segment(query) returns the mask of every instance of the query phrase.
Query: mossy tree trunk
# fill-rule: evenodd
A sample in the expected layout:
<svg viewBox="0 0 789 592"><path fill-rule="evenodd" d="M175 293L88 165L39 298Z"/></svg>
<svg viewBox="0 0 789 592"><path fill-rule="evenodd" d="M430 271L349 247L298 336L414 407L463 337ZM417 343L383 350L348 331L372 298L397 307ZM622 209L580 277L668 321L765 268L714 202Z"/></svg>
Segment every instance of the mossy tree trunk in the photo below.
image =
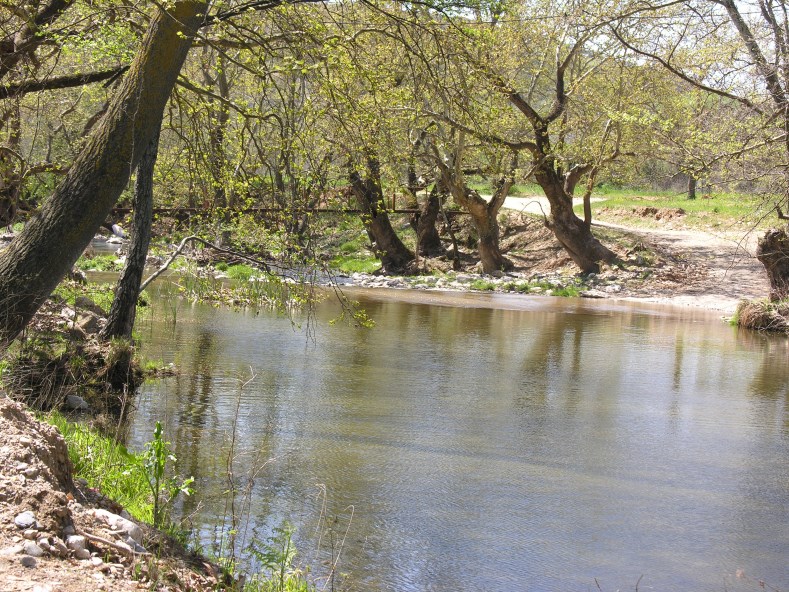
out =
<svg viewBox="0 0 789 592"><path fill-rule="evenodd" d="M20 332L88 245L128 182L142 155L161 126L163 111L192 42L192 38L203 21L207 3L195 1L168 2L169 10L159 10L152 21L134 60L100 124L96 126L62 182L20 235L13 241L0 260L0 300L3 312L0 322L0 348L5 348Z"/></svg>

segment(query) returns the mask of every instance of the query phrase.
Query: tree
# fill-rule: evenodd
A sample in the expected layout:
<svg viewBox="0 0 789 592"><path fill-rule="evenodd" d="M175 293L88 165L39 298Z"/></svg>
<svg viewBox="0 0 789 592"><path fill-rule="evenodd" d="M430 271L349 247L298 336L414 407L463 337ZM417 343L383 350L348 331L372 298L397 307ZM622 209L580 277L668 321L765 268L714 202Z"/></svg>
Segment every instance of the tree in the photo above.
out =
<svg viewBox="0 0 789 592"><path fill-rule="evenodd" d="M159 133L156 133L150 142L138 165L135 182L134 211L129 248L125 264L117 283L114 296L105 327L100 331L100 337L105 340L116 338L131 339L136 315L136 309L140 293L140 287L150 242L153 213L153 176L159 144Z"/></svg>
<svg viewBox="0 0 789 592"><path fill-rule="evenodd" d="M19 333L83 251L117 199L160 126L164 108L195 34L205 18L207 2L181 1L172 3L169 9L159 9L151 23L139 51L100 124L94 130L64 179L37 215L11 244L0 262L0 299L5 313L0 321L0 347L5 348Z"/></svg>

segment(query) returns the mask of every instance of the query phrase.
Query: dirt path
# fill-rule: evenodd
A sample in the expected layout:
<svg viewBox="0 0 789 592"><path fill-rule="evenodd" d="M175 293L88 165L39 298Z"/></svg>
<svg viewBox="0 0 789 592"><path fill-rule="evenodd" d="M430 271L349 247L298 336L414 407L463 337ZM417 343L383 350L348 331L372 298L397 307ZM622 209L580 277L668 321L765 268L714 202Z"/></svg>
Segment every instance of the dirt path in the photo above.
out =
<svg viewBox="0 0 789 592"><path fill-rule="evenodd" d="M687 281L677 282L661 286L660 282L645 282L641 289L632 290L626 298L663 303L695 306L732 313L741 299L765 298L769 291L769 285L764 269L755 256L758 233L722 235L716 235L698 230L670 230L633 228L603 221L594 221L595 227L612 229L631 236L651 247L667 253L697 273L688 274ZM509 197L504 204L506 208L532 214L547 214L551 211L547 200L544 196ZM602 197L592 201L605 201Z"/></svg>

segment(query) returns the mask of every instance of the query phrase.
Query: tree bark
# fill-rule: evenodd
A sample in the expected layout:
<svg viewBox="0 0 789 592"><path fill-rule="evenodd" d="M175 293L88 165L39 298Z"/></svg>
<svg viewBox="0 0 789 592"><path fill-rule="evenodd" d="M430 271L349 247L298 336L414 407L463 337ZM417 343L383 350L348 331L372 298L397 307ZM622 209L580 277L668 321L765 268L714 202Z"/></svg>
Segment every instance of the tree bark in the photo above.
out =
<svg viewBox="0 0 789 592"><path fill-rule="evenodd" d="M765 266L770 284L770 300L775 301L782 300L789 297L789 237L784 229L772 229L767 231L763 237L759 239L757 250L757 258Z"/></svg>
<svg viewBox="0 0 789 592"><path fill-rule="evenodd" d="M108 316L108 321L100 335L100 339L122 338L131 339L136 315L136 309L140 291L140 286L149 247L153 214L153 174L158 151L158 132L151 141L138 166L135 183L134 212L129 250L125 264L117 284L114 298Z"/></svg>
<svg viewBox="0 0 789 592"><path fill-rule="evenodd" d="M439 164L442 182L448 187L455 201L469 212L478 235L478 252L483 269L483 273L490 274L511 269L513 265L501 252L499 242L499 226L497 217L512 184L515 180L511 175L502 179L494 194L489 202L480 196L478 192L468 187L461 175L457 175L454 170L443 164Z"/></svg>
<svg viewBox="0 0 789 592"><path fill-rule="evenodd" d="M573 212L572 197L565 191L563 178L554 170L549 158L535 170L535 178L543 190L550 204L551 212L546 224L552 231L574 262L579 266L583 273L599 273L599 262L612 262L616 259L616 255L601 243L592 235L590 227Z"/></svg>
<svg viewBox="0 0 789 592"><path fill-rule="evenodd" d="M388 273L397 273L406 271L415 259L415 255L404 245L392 226L387 212L383 206L384 202L380 179L378 162L374 159L370 159L367 164L367 178L363 179L356 170L350 172L349 178L353 192L362 211L362 218L366 229L373 241L376 254L381 261L383 270Z"/></svg>
<svg viewBox="0 0 789 592"><path fill-rule="evenodd" d="M437 227L437 222L441 207L441 200L444 198L440 195L437 185L430 192L425 202L419 206L420 212L416 224L417 246L418 253L423 256L432 257L437 257L445 254L445 250L442 244Z"/></svg>
<svg viewBox="0 0 789 592"><path fill-rule="evenodd" d="M692 174L688 174L688 199L691 200L696 199L697 195L696 192L697 184L697 180Z"/></svg>
<svg viewBox="0 0 789 592"><path fill-rule="evenodd" d="M26 325L46 298L70 269L92 238L127 184L143 153L160 127L165 106L196 32L204 19L207 3L199 1L181 1L170 4L167 12L159 10L153 20L131 67L114 97L102 122L96 127L66 176L52 196L9 247L0 260L0 300L3 304L3 314L0 320L0 349L4 349Z"/></svg>

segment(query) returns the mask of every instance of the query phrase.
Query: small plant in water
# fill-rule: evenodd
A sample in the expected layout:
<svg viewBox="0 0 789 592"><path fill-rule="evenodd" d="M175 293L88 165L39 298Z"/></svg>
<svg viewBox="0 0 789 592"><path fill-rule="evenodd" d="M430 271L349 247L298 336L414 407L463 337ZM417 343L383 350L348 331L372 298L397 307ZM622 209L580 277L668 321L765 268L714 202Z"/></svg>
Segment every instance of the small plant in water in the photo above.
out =
<svg viewBox="0 0 789 592"><path fill-rule="evenodd" d="M166 479L165 475L168 461L176 462L176 458L170 451L170 443L164 440L161 423L157 421L155 427L153 440L148 443L143 454L143 464L153 498L153 526L159 527L165 524L168 518L170 509L176 498L181 494L189 496L193 493L192 485L194 481L192 477L182 480L175 475Z"/></svg>
<svg viewBox="0 0 789 592"><path fill-rule="evenodd" d="M253 575L245 586L245 590L251 592L309 592L316 589L308 581L304 572L294 566L294 561L297 551L292 539L296 529L286 520L281 526L273 529L274 534L262 545L254 542L248 547L249 554L259 565L260 573Z"/></svg>

